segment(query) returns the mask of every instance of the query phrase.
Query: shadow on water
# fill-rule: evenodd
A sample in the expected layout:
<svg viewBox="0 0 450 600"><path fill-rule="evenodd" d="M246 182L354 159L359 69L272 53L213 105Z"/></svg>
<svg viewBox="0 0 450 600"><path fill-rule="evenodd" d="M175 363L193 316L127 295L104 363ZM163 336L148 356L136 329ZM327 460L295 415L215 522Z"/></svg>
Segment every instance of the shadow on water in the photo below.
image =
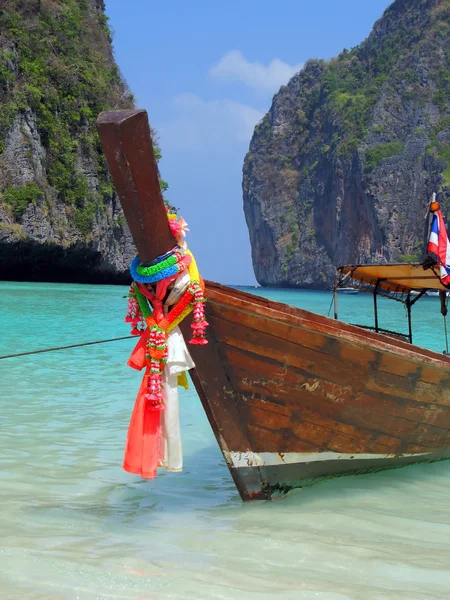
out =
<svg viewBox="0 0 450 600"><path fill-rule="evenodd" d="M120 461L114 466L110 464L104 473L100 470L88 472L85 477L85 486L80 480L80 492L76 494L64 494L50 501L34 499L27 503L31 512L58 511L103 518L106 524L113 525L121 522L138 524L141 519L151 520L163 513L173 515L190 513L218 507L235 507L241 505L241 500L217 445L213 444L185 457L183 471L179 473L169 473L160 468L154 482L125 472L120 467ZM88 485L93 478L95 485Z"/></svg>
<svg viewBox="0 0 450 600"><path fill-rule="evenodd" d="M372 511L382 507L383 512L391 501L406 502L412 493L416 499L433 499L434 492L439 496L444 492L450 495L450 461L412 465L381 472L350 476L344 476L316 483L312 486L294 490L271 501L242 502L217 445L213 444L187 456L182 473L168 473L160 469L154 481L142 479L119 470L119 465L109 470L107 478L93 472L88 475L95 478L101 486L90 493L89 487L75 497L63 499L59 502L30 502L31 511L60 510L101 517L110 525L118 522L139 524L142 519L150 521L164 513L168 515L179 515L205 511L212 516L217 512L242 512L246 515L254 511L283 512L299 511L316 512L326 508L333 509L349 507L353 510L371 507Z"/></svg>

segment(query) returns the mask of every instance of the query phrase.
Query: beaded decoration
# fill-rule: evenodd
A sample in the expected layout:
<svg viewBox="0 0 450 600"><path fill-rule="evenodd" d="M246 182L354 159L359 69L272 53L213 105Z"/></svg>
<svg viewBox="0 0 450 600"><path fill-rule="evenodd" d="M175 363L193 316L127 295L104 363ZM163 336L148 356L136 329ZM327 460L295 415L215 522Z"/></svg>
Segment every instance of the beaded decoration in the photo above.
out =
<svg viewBox="0 0 450 600"><path fill-rule="evenodd" d="M152 263L143 265L137 256L132 262L130 269L134 282L130 289L126 321L132 324L132 335L147 335L146 350L148 385L145 397L153 410L165 409L162 379L162 373L167 362L168 349L167 344L169 332L183 320L193 310L192 335L190 344L203 345L208 343L205 334L208 324L205 318L204 305L204 284L199 274L195 260L182 238L188 229L185 221L172 214L168 214L169 225L178 245L166 254L155 259ZM166 316L161 313L162 299L169 283L177 277L179 273L187 269L190 276L190 283L187 290ZM147 288L146 283L156 283L156 289L154 293Z"/></svg>

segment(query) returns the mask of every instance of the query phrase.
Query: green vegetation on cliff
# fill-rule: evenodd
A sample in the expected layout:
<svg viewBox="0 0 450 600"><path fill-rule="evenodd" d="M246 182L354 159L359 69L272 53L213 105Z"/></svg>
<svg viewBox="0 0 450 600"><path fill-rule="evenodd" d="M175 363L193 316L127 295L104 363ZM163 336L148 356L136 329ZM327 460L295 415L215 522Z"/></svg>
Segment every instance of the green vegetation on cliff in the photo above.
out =
<svg viewBox="0 0 450 600"><path fill-rule="evenodd" d="M133 108L133 99L114 61L104 0L1 0L0 8L0 277L58 281L126 282L129 263L135 252L103 155L95 125L98 114L104 110Z"/></svg>
<svg viewBox="0 0 450 600"><path fill-rule="evenodd" d="M101 205L104 197L111 194L111 186L106 175L106 169L94 123L100 111L110 108L132 107L134 97L127 91L120 73L112 58L109 45L111 38L105 14L90 12L87 0L45 0L37 1L7 0L6 5L0 13L0 33L9 43L3 45L0 56L0 101L2 105L0 120L0 153L4 148L5 138L18 114L28 109L35 115L39 134L46 152L46 181L35 182L45 190L46 184L55 189L60 199L73 206L74 223L82 222L86 231L85 204ZM90 157L97 165L100 187L98 194L88 193L87 182L77 163L80 154ZM83 215L83 219L77 216L79 210ZM3 199L7 203L10 193ZM88 212L93 217L93 210Z"/></svg>
<svg viewBox="0 0 450 600"><path fill-rule="evenodd" d="M335 142L337 155L350 156L368 133L376 103L383 85L411 48L418 42L423 45L434 39L438 45L440 41L450 40L450 28L448 3L444 2L437 4L432 10L426 11L428 0L418 0L415 11L410 10L398 21L398 13L402 7L393 5L387 10L384 16L383 30L391 34L385 36L381 45L375 32L365 43L349 51L345 50L335 59L325 64L321 90L325 97L325 110L331 110L341 125L341 138ZM413 96L424 104L428 99L428 90L423 89L423 83L414 68L398 69L394 78L389 81L390 85L394 84L402 87L402 100L407 103ZM442 67L436 74L436 88L433 92L431 100L444 110L450 94L450 71ZM445 49L448 64L450 60L450 44Z"/></svg>
<svg viewBox="0 0 450 600"><path fill-rule="evenodd" d="M42 201L43 193L41 189L33 182L29 182L23 186L18 187L8 186L4 192L3 201L10 206L16 218L20 218L30 203Z"/></svg>
<svg viewBox="0 0 450 600"><path fill-rule="evenodd" d="M404 144L401 142L388 142L383 144L379 144L366 150L365 157L366 162L365 166L367 171L371 171L374 167L378 165L382 159L391 157L402 153L404 149Z"/></svg>
<svg viewBox="0 0 450 600"><path fill-rule="evenodd" d="M449 1L435 2L431 0L418 0L414 9L403 11L402 6L406 1L393 2L383 17L383 36L381 44L379 33L376 29L364 43L350 50L343 50L339 56L329 61L319 60L308 61L307 66L299 75L298 94L296 100L301 107L297 112L298 129L302 136L302 141L311 143L310 132L315 120L320 125L332 119L338 129L323 147L334 150L337 156L349 158L368 134L373 121L373 112L383 86L389 77L388 86L396 85L400 90L402 101L418 100L422 106L430 100L445 112L450 95L450 43L450 30ZM443 47L443 66L437 68L433 82L435 86L431 93L417 72L417 65L408 65L408 49L417 46L425 47L428 43ZM259 131L270 137L269 123L265 118L259 126ZM426 54L418 59L426 67ZM386 129L382 124L378 124L378 133ZM375 165L371 154L369 168ZM444 120L441 129L449 124ZM285 155L280 160L289 160ZM392 107L398 111L400 107Z"/></svg>
<svg viewBox="0 0 450 600"><path fill-rule="evenodd" d="M110 44L112 40L105 13L90 10L87 0L7 0L0 15L0 158L4 149L5 139L18 115L29 109L35 115L38 130L46 155L46 180L35 182L34 187L39 186L45 193L50 186L65 204L74 206L70 212L73 223L81 233L87 234L96 212L113 192L95 126L95 120L100 112L113 108L131 108L134 101L112 57ZM86 176L79 168L79 155L90 158L96 165L99 183L97 194L89 190ZM21 198L20 209L14 214L18 218L26 208L23 203L27 197L29 203L36 197L29 193L24 194L24 187L18 185L14 195ZM13 186L9 185L3 199L6 204L11 204ZM167 184L161 180L162 189L167 189Z"/></svg>

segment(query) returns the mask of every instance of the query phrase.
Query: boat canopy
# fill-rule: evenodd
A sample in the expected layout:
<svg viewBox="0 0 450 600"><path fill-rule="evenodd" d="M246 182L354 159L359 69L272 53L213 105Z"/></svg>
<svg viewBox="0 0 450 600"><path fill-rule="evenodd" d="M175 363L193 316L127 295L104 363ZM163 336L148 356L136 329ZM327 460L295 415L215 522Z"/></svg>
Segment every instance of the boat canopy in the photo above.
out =
<svg viewBox="0 0 450 600"><path fill-rule="evenodd" d="M362 327L380 333L402 338L412 343L411 307L429 290L441 291L441 312L445 317L447 313L447 288L441 283L439 267L429 262L424 269L424 263L375 264L342 266L337 269L334 292L334 318L338 319L337 300L337 291L343 287L350 286L359 290L373 293L374 305L374 326L358 325ZM384 296L403 303L407 308L408 334L382 329L379 325L377 301L377 296Z"/></svg>
<svg viewBox="0 0 450 600"><path fill-rule="evenodd" d="M439 267L432 267L425 270L422 263L405 263L401 264L375 264L342 266L337 269L338 276L341 275L339 285L349 285L349 280L363 284L362 286L354 286L363 289L367 286L376 288L380 291L391 292L401 294L408 294L413 290L417 291L434 290L446 290L445 286L440 281Z"/></svg>

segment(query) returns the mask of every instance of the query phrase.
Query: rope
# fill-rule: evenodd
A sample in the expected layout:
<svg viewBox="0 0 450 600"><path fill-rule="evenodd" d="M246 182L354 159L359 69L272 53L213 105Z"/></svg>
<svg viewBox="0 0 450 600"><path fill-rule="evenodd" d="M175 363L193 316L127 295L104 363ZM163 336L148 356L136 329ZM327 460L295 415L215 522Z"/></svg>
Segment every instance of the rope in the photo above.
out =
<svg viewBox="0 0 450 600"><path fill-rule="evenodd" d="M114 338L104 340L94 341L64 346L44 349L31 351L1 356L0 355L0 360L19 357L42 353L44 353L86 346L105 343L122 340L135 338L135 336L126 336L122 337Z"/></svg>

